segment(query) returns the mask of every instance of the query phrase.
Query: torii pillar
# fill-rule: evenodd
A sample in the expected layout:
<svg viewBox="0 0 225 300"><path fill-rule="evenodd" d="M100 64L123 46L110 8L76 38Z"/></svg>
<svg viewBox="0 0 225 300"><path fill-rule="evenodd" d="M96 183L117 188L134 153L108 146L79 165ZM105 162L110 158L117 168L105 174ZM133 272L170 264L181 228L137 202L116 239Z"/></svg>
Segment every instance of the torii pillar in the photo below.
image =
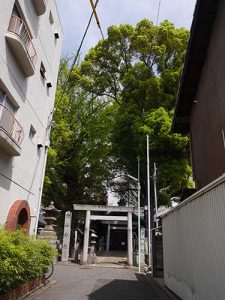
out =
<svg viewBox="0 0 225 300"><path fill-rule="evenodd" d="M128 221L127 232L127 236L128 242L127 240L128 250L128 264L129 266L133 266L133 250L132 233L132 212L128 212Z"/></svg>
<svg viewBox="0 0 225 300"><path fill-rule="evenodd" d="M89 236L90 224L90 220L96 220L117 221L127 221L127 225L128 249L128 265L132 266L133 264L133 254L132 231L132 213L137 213L138 211L136 207L126 207L95 205L85 205L73 204L74 210L82 211L86 211L86 215L84 235L83 254L83 264L87 263L88 254ZM120 212L127 213L127 216L123 216L97 215L91 215L91 211L96 211L113 212ZM144 212L144 208L140 208L140 212Z"/></svg>
<svg viewBox="0 0 225 300"><path fill-rule="evenodd" d="M86 213L85 228L84 232L84 236L83 253L83 264L87 264L88 252L89 238L90 222L90 210L87 210Z"/></svg>

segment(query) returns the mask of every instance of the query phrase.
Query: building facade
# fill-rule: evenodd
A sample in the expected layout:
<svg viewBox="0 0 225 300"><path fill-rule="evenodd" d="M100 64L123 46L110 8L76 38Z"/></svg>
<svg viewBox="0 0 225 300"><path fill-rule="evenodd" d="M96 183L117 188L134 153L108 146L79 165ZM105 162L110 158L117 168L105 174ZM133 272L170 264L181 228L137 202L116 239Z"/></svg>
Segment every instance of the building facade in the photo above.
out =
<svg viewBox="0 0 225 300"><path fill-rule="evenodd" d="M18 224L25 228L31 235L35 233L37 225L37 219L40 206L44 174L49 143L49 127L53 110L63 33L59 18L55 1L39 0L2 0L0 4L0 119L0 224L5 224L9 230L14 230Z"/></svg>
<svg viewBox="0 0 225 300"><path fill-rule="evenodd" d="M224 85L225 73L225 56L224 52L225 44L224 34L225 30L225 6L224 1L215 0L199 1L197 2L185 64L180 86L173 126L173 131L190 135L191 153L192 158L193 174L197 189L202 188L220 176L225 172L225 89Z"/></svg>
<svg viewBox="0 0 225 300"><path fill-rule="evenodd" d="M225 56L224 52L225 42L225 2L221 0L197 0L185 65L180 85L173 126L173 131L190 135L191 151L194 178L197 184L197 191L173 209L162 216L164 263L164 284L182 299L187 300L205 300L216 299L221 300L225 299L225 287L224 283L225 267L224 254L225 244L224 235L225 221L224 217L225 211L225 124L225 87L223 81L225 77Z"/></svg>

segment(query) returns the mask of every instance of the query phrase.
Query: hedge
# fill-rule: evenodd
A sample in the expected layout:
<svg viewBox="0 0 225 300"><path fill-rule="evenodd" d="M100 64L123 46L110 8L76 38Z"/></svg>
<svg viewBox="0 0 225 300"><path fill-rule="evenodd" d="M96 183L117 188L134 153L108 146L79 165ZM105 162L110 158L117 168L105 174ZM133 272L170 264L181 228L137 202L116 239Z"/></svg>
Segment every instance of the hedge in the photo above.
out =
<svg viewBox="0 0 225 300"><path fill-rule="evenodd" d="M55 253L53 249L47 241L42 241L29 237L22 232L22 230L18 230L14 232L10 232L0 227L0 294L3 294L8 291L19 286L24 283L29 282L42 275L46 272L48 268L54 260Z"/></svg>

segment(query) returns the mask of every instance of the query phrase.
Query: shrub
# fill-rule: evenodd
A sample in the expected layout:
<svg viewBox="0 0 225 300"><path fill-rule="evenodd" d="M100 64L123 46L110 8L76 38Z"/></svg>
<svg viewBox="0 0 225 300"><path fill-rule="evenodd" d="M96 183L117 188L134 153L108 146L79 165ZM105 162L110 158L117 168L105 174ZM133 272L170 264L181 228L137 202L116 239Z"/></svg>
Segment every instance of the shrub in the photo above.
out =
<svg viewBox="0 0 225 300"><path fill-rule="evenodd" d="M31 281L36 278L43 275L47 270L53 261L55 254L53 249L47 241L42 241L29 237L22 232L22 230L18 230L14 232L9 232L4 229L0 228L0 294L3 294L11 289L15 288L24 283Z"/></svg>

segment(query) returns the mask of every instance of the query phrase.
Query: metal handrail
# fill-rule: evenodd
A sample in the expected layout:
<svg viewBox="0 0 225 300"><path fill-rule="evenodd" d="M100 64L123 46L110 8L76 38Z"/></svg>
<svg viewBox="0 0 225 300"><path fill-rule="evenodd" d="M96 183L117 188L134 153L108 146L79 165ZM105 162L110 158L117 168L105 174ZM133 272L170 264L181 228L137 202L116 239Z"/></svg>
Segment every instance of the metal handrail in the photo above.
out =
<svg viewBox="0 0 225 300"><path fill-rule="evenodd" d="M14 15L12 15L10 21L8 31L9 31L17 35L21 40L33 65L35 65L37 61L37 55L36 51L32 42L32 40L27 27L23 20L20 18Z"/></svg>
<svg viewBox="0 0 225 300"><path fill-rule="evenodd" d="M0 128L1 128L15 141L17 145L20 145L22 143L24 136L24 131L22 127L19 123L15 118L13 114L9 111L7 107L2 104L0 104Z"/></svg>

